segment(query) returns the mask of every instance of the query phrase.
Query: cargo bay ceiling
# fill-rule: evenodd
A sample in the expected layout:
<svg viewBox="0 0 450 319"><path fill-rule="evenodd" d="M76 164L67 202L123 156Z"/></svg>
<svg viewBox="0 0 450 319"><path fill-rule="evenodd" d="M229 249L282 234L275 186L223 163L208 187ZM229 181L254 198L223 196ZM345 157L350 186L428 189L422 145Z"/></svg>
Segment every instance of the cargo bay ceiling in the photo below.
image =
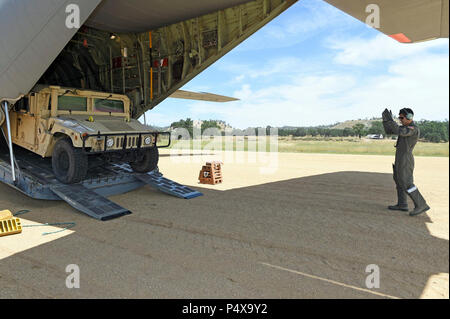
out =
<svg viewBox="0 0 450 319"><path fill-rule="evenodd" d="M84 88L109 92L127 94L132 103L132 117L137 118L147 110L151 109L170 96L180 96L178 89L268 22L285 10L296 1L274 0L258 0L254 1L232 0L222 0L216 1L202 0L184 1L136 0L128 1L106 0L98 6L41 78L39 82L45 84L57 83L62 86Z"/></svg>
<svg viewBox="0 0 450 319"><path fill-rule="evenodd" d="M5 21L0 20L0 42L3 53L16 59L9 65L0 57L0 98L8 98L12 101L19 96L27 93L36 83L127 94L132 104L132 117L137 118L175 92L177 97L182 93L178 89L229 51L293 4L296 0L189 0L126 0L67 0L28 0L18 1L6 0L6 6L0 2L1 16ZM81 13L81 26L78 31L65 28L66 6L73 3L79 6ZM22 27L5 31L7 25L13 25L20 20ZM45 17L41 22L32 13L35 8L38 16Z"/></svg>
<svg viewBox="0 0 450 319"><path fill-rule="evenodd" d="M103 0L90 16L86 25L103 30L119 32L144 32L200 16L235 6L247 2L251 0L169 0Z"/></svg>
<svg viewBox="0 0 450 319"><path fill-rule="evenodd" d="M20 0L1 0L0 8L0 100L7 99L13 101L30 90L37 83L49 84L127 94L131 98L133 118L137 118L147 110L151 109L170 96L180 96L175 92L181 87L267 23L291 6L297 0L126 0ZM380 31L388 35L403 34L405 38L413 42L448 36L448 0L379 0L382 18ZM367 6L374 0L325 0L331 4L364 22ZM77 4L80 9L81 29L69 29L64 26L67 16L66 7L70 4Z"/></svg>

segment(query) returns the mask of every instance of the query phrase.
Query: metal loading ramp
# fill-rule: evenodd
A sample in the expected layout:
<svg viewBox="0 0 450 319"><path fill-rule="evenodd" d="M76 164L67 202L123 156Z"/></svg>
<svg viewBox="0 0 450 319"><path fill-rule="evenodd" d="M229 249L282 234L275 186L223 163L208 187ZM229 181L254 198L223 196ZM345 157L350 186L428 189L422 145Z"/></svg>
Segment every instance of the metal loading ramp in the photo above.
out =
<svg viewBox="0 0 450 319"><path fill-rule="evenodd" d="M133 175L134 177L142 182L167 194L177 197L185 199L189 199L204 195L202 193L195 190L184 185L178 183L165 177L160 173L158 168L151 172L147 173L133 173L133 172L128 164L122 164L120 165L114 165L119 169L126 171Z"/></svg>
<svg viewBox="0 0 450 319"><path fill-rule="evenodd" d="M104 221L126 215L133 213L132 212L111 201L105 197L97 193L95 189L86 188L83 184L73 184L69 185L63 184L50 185L50 189L60 198L76 209L94 218ZM188 187L175 182L166 178L157 170L145 174L129 173L132 177L165 193L179 198L188 199L194 198L203 195L203 194ZM122 169L126 169L126 163L119 166Z"/></svg>
<svg viewBox="0 0 450 319"><path fill-rule="evenodd" d="M136 174L135 177L147 184L167 194L181 198L188 199L194 198L203 195L203 194L186 186L182 185L164 177L161 173L155 171L150 173L144 174Z"/></svg>
<svg viewBox="0 0 450 319"><path fill-rule="evenodd" d="M92 217L103 221L129 214L131 214L131 212L115 203L80 184L75 184L73 185L54 185L50 186L51 190L70 205L76 209Z"/></svg>
<svg viewBox="0 0 450 319"><path fill-rule="evenodd" d="M146 174L134 173L128 164L110 164L94 167L89 169L87 178L82 182L75 184L63 184L56 179L53 173L50 159L42 157L19 147L15 147L15 159L18 167L16 183L12 180L9 156L6 152L0 152L0 181L29 196L36 199L55 200L63 200L79 211L99 220L104 221L133 213L127 209L111 201L105 197L128 192L147 185L157 189L169 195L185 199L189 199L203 195L202 193L164 177L158 170Z"/></svg>

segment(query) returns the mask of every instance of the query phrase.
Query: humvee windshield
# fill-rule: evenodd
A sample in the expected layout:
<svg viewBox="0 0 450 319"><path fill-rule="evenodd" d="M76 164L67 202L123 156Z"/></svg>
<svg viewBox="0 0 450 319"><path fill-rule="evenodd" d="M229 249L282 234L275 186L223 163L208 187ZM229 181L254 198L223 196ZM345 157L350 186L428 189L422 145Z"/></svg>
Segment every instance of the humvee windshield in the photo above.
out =
<svg viewBox="0 0 450 319"><path fill-rule="evenodd" d="M101 112L122 113L124 113L124 105L123 101L117 100L116 100L95 99L94 100L94 111Z"/></svg>
<svg viewBox="0 0 450 319"><path fill-rule="evenodd" d="M87 98L85 97L63 96L58 96L58 110L69 111L82 111L86 112L87 110Z"/></svg>

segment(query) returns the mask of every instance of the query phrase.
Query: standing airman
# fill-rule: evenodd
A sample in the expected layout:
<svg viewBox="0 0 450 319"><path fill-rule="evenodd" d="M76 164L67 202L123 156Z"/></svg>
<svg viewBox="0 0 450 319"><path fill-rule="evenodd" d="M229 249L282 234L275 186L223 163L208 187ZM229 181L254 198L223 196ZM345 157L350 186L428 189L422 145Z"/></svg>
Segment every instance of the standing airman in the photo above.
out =
<svg viewBox="0 0 450 319"><path fill-rule="evenodd" d="M385 109L382 114L383 120L383 124L386 134L394 134L398 135L396 146L395 163L393 166L393 177L396 184L398 201L396 205L388 206L390 210L408 211L407 196L408 194L414 203L415 207L409 214L411 217L422 213L430 209L425 200L413 182L414 158L412 152L417 142L420 135L419 129L413 120L414 114L411 108L404 108L399 111L399 119L402 125L400 126L393 120L391 111Z"/></svg>

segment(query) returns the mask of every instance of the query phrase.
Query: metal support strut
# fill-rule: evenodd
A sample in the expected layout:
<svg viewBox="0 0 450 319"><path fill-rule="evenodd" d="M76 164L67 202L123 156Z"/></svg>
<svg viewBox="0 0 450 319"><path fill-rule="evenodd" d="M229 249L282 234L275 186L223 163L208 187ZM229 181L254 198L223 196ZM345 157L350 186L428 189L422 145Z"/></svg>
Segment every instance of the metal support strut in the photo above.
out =
<svg viewBox="0 0 450 319"><path fill-rule="evenodd" d="M13 182L17 181L16 180L15 172L14 159L13 149L11 135L11 131L8 106L9 103L6 101L4 101L3 104L5 115L7 127L8 140L8 144L10 156L11 168Z"/></svg>

